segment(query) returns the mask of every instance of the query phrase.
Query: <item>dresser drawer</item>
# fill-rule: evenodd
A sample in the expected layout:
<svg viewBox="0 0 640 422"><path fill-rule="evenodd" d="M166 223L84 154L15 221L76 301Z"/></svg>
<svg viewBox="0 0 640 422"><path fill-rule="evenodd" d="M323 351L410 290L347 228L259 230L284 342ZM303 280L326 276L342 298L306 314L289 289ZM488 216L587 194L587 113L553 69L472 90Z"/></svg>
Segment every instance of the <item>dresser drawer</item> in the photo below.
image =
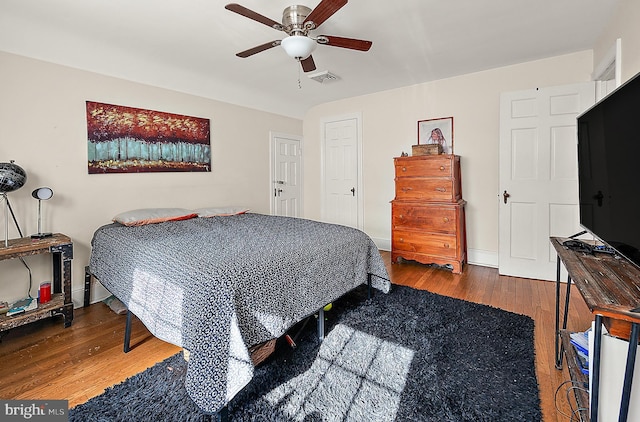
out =
<svg viewBox="0 0 640 422"><path fill-rule="evenodd" d="M458 199L457 193L454 189L454 181L450 179L441 178L398 178L396 181L396 199L407 200L419 200L437 202L451 202Z"/></svg>
<svg viewBox="0 0 640 422"><path fill-rule="evenodd" d="M448 155L443 156L423 157L408 157L395 159L395 172L396 178L407 177L434 177L451 178L455 177L454 166L454 156Z"/></svg>
<svg viewBox="0 0 640 422"><path fill-rule="evenodd" d="M457 258L457 244L455 235L439 234L430 233L428 234L407 230L397 229L392 232L392 249L394 250L411 252L420 254L454 258Z"/></svg>
<svg viewBox="0 0 640 422"><path fill-rule="evenodd" d="M432 232L451 233L456 233L457 227L457 211L455 207L447 206L426 206L422 204L395 202L392 205L392 220L393 228L410 227L414 229Z"/></svg>

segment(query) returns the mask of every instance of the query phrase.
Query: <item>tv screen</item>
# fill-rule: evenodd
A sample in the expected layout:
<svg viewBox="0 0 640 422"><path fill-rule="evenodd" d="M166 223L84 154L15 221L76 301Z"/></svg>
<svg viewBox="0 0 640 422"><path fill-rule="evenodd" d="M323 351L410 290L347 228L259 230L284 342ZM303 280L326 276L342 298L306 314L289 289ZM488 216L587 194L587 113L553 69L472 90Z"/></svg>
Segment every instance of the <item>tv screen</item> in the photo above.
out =
<svg viewBox="0 0 640 422"><path fill-rule="evenodd" d="M640 267L640 74L638 74L577 118L578 142L579 213L581 226L635 264Z"/></svg>

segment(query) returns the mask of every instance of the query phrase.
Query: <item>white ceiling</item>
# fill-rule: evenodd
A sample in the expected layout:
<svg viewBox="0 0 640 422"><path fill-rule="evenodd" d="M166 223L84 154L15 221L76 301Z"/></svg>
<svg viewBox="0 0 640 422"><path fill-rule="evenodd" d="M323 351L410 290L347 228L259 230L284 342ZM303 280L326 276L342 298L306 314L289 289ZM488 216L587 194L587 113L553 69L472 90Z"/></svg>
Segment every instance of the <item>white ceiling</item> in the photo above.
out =
<svg viewBox="0 0 640 422"><path fill-rule="evenodd" d="M0 50L82 69L294 117L301 118L311 106L331 101L593 48L595 41L622 0L352 0L312 33L370 40L374 43L368 53L320 45L313 54L318 71L328 70L340 77L338 81L319 83L310 79L302 72L298 64L278 46L245 59L236 57L235 53L282 37L286 34L224 9L228 1L210 0L1 0L0 5ZM284 8L292 4L302 4L314 9L320 0L239 0L239 4L279 22Z"/></svg>

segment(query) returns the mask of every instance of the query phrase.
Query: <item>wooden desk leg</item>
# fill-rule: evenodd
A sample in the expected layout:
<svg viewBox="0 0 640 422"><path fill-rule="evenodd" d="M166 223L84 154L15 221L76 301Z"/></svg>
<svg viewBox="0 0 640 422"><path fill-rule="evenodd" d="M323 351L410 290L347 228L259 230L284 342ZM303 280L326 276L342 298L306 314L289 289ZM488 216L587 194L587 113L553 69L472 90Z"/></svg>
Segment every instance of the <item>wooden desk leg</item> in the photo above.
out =
<svg viewBox="0 0 640 422"><path fill-rule="evenodd" d="M555 365L558 370L562 370L562 361L564 350L560 336L560 289L561 259L557 255L556 281L555 324L556 333L555 342L555 348L556 360ZM562 328L563 330L567 328L568 313L569 309L571 286L572 281L570 276L567 276L567 287L564 306Z"/></svg>
<svg viewBox="0 0 640 422"><path fill-rule="evenodd" d="M62 275L63 271L62 266L62 252L52 252L53 283L52 288L52 293L58 293L62 292L62 280L63 276Z"/></svg>
<svg viewBox="0 0 640 422"><path fill-rule="evenodd" d="M572 281L571 276L567 276L565 301L563 318L562 329L565 330L567 329L568 312L569 310L570 297Z"/></svg>
<svg viewBox="0 0 640 422"><path fill-rule="evenodd" d="M62 272L64 291L65 302L64 311L64 325L66 329L71 326L74 317L73 313L74 309L73 303L71 297L71 260L63 257L62 266Z"/></svg>
<svg viewBox="0 0 640 422"><path fill-rule="evenodd" d="M594 337L594 349L592 358L593 362L592 370L593 372L592 377L590 415L590 422L597 422L598 416L599 394L600 372L601 345L602 341L602 331L603 317L599 314L595 316Z"/></svg>
<svg viewBox="0 0 640 422"><path fill-rule="evenodd" d="M62 292L64 296L63 314L64 318L64 327L67 328L71 326L73 319L73 303L71 298L72 278L72 270L71 261L73 258L73 244L64 244L51 247L50 251L52 255L53 269L53 293L58 293Z"/></svg>
<svg viewBox="0 0 640 422"><path fill-rule="evenodd" d="M632 329L629 341L628 355L627 356L624 381L618 422L623 422L627 421L630 402L630 398L635 365L638 340L640 333L640 324L636 323L632 323Z"/></svg>
<svg viewBox="0 0 640 422"><path fill-rule="evenodd" d="M555 309L555 363L556 369L561 370L562 368L562 356L560 334L560 315L560 280L561 260L559 256L557 256L556 286Z"/></svg>

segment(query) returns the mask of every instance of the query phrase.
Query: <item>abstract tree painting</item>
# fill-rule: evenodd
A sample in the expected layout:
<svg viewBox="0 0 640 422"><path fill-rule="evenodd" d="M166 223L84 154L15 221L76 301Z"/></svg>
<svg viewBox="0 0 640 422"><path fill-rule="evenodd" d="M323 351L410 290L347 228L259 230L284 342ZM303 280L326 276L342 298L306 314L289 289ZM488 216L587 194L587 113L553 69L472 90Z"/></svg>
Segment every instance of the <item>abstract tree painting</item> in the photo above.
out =
<svg viewBox="0 0 640 422"><path fill-rule="evenodd" d="M174 172L210 172L211 167L210 120L206 119L150 110L86 101L86 110L88 141L88 174L111 173Z"/></svg>

